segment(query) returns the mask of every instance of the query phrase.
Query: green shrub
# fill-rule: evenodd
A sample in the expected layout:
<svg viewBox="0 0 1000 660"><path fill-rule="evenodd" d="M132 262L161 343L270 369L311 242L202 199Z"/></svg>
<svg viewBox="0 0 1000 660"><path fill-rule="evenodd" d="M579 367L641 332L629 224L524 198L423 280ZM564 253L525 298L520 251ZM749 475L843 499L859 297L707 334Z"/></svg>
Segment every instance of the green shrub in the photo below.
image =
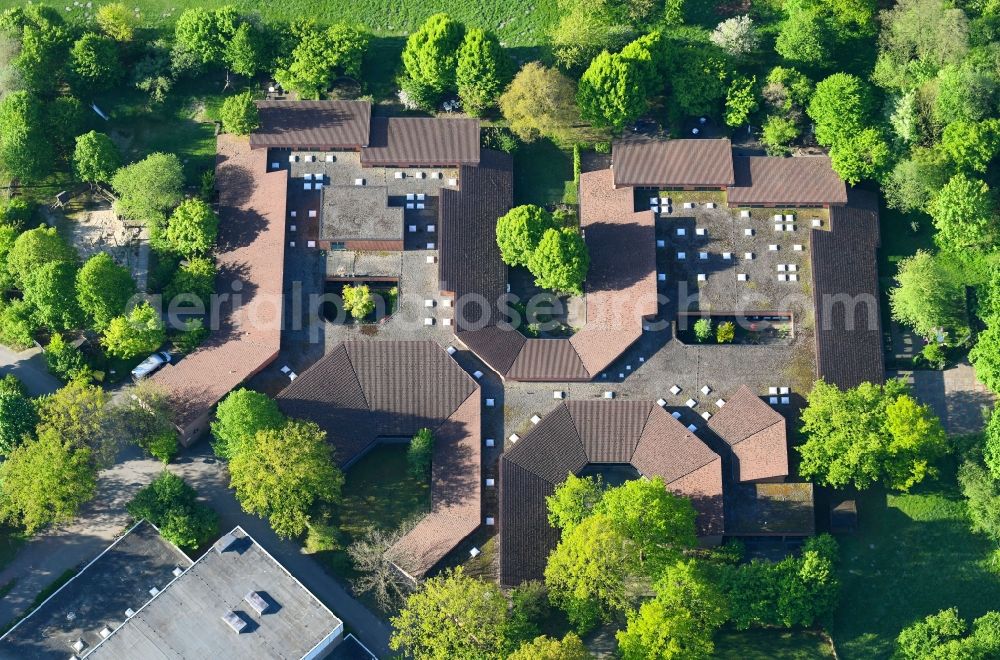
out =
<svg viewBox="0 0 1000 660"><path fill-rule="evenodd" d="M947 360L947 355L944 346L935 341L931 341L924 346L920 353L918 362L925 364L929 369L941 370L946 366Z"/></svg>
<svg viewBox="0 0 1000 660"><path fill-rule="evenodd" d="M594 148L595 152L602 154L607 154L611 153L612 145L610 141L602 141L595 143Z"/></svg>
<svg viewBox="0 0 1000 660"><path fill-rule="evenodd" d="M141 439L139 444L154 457L160 460L165 464L169 462L179 452L179 445L177 432L171 429L165 430L155 435Z"/></svg>
<svg viewBox="0 0 1000 660"><path fill-rule="evenodd" d="M151 483L140 490L126 506L128 512L134 519L145 519L158 527L163 538L183 548L195 549L205 544L217 533L218 523L218 516L212 509L197 501L197 492L181 478L165 470Z"/></svg>
<svg viewBox="0 0 1000 660"><path fill-rule="evenodd" d="M340 547L337 538L336 527L323 523L313 522L309 522L304 547L306 552L311 554L336 550Z"/></svg>
<svg viewBox="0 0 1000 660"><path fill-rule="evenodd" d="M705 318L699 318L694 324L693 328L696 339L700 342L704 343L710 340L713 334L712 320Z"/></svg>
<svg viewBox="0 0 1000 660"><path fill-rule="evenodd" d="M434 437L430 429L426 428L421 428L413 438L408 449L407 456L410 472L416 477L421 479L429 477L431 468L434 448Z"/></svg>
<svg viewBox="0 0 1000 660"><path fill-rule="evenodd" d="M728 321L722 323L717 327L716 336L716 341L721 344L726 343L732 343L735 338L735 323Z"/></svg>
<svg viewBox="0 0 1000 660"><path fill-rule="evenodd" d="M507 127L488 126L482 129L481 140L482 147L499 151L510 154L516 151L520 144L516 136Z"/></svg>
<svg viewBox="0 0 1000 660"><path fill-rule="evenodd" d="M202 319L198 318L186 319L184 329L175 336L174 341L175 346L183 353L190 353L200 346L209 335L209 330L205 327Z"/></svg>
<svg viewBox="0 0 1000 660"><path fill-rule="evenodd" d="M44 349L44 354L49 370L58 377L65 381L81 378L89 378L91 371L80 349L65 340L61 334L56 333L51 336L49 345Z"/></svg>

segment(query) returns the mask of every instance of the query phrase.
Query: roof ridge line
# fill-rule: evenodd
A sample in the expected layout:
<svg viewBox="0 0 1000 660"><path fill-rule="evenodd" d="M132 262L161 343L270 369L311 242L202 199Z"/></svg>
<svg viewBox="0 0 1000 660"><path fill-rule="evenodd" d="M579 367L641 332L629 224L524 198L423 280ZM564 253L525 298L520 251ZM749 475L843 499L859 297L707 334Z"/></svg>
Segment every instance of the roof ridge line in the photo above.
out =
<svg viewBox="0 0 1000 660"><path fill-rule="evenodd" d="M638 439L635 446L632 450L629 459L630 465L634 458L634 454L641 442L647 426L649 424L650 418L653 414L654 407L659 408L655 401L650 401L650 407L648 411L642 427L639 433Z"/></svg>
<svg viewBox="0 0 1000 660"><path fill-rule="evenodd" d="M347 341L343 341L340 345L344 351L347 361L350 366L351 372L365 401L366 406L370 414L375 414L375 412L372 408L372 404L369 396L364 387L356 368L352 357L350 353L347 349Z"/></svg>

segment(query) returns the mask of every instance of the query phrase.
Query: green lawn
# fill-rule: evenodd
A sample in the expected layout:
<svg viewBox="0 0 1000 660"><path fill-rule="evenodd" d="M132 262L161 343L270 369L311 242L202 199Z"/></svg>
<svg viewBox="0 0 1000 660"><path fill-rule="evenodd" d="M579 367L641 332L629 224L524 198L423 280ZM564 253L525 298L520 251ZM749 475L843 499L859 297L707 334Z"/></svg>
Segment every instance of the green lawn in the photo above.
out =
<svg viewBox="0 0 1000 660"><path fill-rule="evenodd" d="M566 182L573 179L572 151L561 148L549 139L539 139L534 142L522 144L514 154L514 205L529 204L546 205L562 201L565 191Z"/></svg>
<svg viewBox="0 0 1000 660"><path fill-rule="evenodd" d="M908 495L864 494L859 500L860 531L856 536L842 539L842 599L831 630L840 657L846 659L888 658L900 629L916 620L945 608L957 606L961 615L969 620L997 607L1000 602L1000 578L986 570L984 563L992 547L988 541L969 532L964 504L952 475L942 481L922 487Z"/></svg>
<svg viewBox="0 0 1000 660"><path fill-rule="evenodd" d="M354 576L345 548L370 526L392 530L406 519L428 512L430 503L429 483L424 480L415 479L409 474L406 456L408 444L386 444L375 448L346 471L342 503L336 507L331 523L338 531L339 550L320 555L339 577L349 579Z"/></svg>
<svg viewBox="0 0 1000 660"><path fill-rule="evenodd" d="M126 6L139 8L143 24L158 27L171 25L184 9L195 6L210 8L233 5L241 12L258 14L267 21L291 21L307 17L314 18L322 23L343 22L362 25L376 34L405 34L421 24L430 15L444 11L454 18L471 26L477 26L493 30L505 44L516 46L535 46L543 43L548 30L557 18L556 0L410 0L403 2L396 0L285 0L281 2L270 0L157 0L131 0ZM42 0L41 4L57 7L70 20L85 22L85 2L77 6L67 0ZM23 5L23 0L0 0L0 9Z"/></svg>
<svg viewBox="0 0 1000 660"><path fill-rule="evenodd" d="M913 254L919 249L933 249L933 222L927 214L913 213L905 214L883 206L880 211L881 244L880 249L880 274L884 279L895 276L897 264L900 260ZM918 223L918 232L913 232L912 222Z"/></svg>
<svg viewBox="0 0 1000 660"><path fill-rule="evenodd" d="M763 630L754 629L746 631L724 631L716 635L715 642L716 648L715 657L727 660L825 660L834 657L828 641L820 634L809 631Z"/></svg>

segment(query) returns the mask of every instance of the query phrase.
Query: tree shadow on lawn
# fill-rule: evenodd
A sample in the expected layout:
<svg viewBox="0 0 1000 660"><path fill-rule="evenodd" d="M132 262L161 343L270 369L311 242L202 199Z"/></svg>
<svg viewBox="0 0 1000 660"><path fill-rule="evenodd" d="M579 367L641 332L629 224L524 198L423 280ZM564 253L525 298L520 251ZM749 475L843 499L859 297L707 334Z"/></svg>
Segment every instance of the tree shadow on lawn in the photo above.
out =
<svg viewBox="0 0 1000 660"><path fill-rule="evenodd" d="M573 178L572 158L570 152L562 149L551 140L546 138L540 138L533 142L522 144L514 154L514 205L533 204L544 206L561 202L565 189L564 183Z"/></svg>
<svg viewBox="0 0 1000 660"><path fill-rule="evenodd" d="M992 547L989 541L969 531L965 504L956 486L953 468L941 480L916 489L910 494L889 494L870 490L859 497L859 532L853 537L840 537L841 549L840 577L842 582L840 605L834 617L832 632L840 656L846 659L888 658L892 653L896 637L902 628L928 615L953 606L958 606L960 616L970 620L996 608L1000 600L1000 578L986 570L985 562Z"/></svg>

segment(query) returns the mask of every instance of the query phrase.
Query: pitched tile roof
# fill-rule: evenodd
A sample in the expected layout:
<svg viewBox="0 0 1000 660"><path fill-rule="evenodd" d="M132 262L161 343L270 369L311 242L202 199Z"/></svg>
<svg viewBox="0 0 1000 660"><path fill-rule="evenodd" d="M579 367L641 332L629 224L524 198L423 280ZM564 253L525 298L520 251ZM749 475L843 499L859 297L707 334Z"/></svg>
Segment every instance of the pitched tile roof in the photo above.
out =
<svg viewBox="0 0 1000 660"><path fill-rule="evenodd" d="M620 186L669 188L682 187L721 187L734 185L733 159L730 139L677 139L665 140L642 137L634 137L614 141L612 153L615 185Z"/></svg>
<svg viewBox="0 0 1000 660"><path fill-rule="evenodd" d="M276 397L280 408L289 416L314 421L325 430L341 465L349 465L382 437L411 437L422 428L430 428L435 436L431 486L432 512L397 544L397 564L410 575L419 579L479 525L481 510L481 457L480 389L474 380L434 341L353 341L340 344L302 374Z"/></svg>
<svg viewBox="0 0 1000 660"><path fill-rule="evenodd" d="M882 342L877 261L877 250L879 243L879 221L877 201L874 195L852 189L847 207L832 207L830 230L811 230L810 247L816 330L817 376L843 389L855 386L862 382L883 383L885 376Z"/></svg>
<svg viewBox="0 0 1000 660"><path fill-rule="evenodd" d="M256 102L260 117L260 128L250 136L250 146L255 149L265 147L311 149L321 150L358 149L369 143L371 104L366 101L338 100L306 101L265 100Z"/></svg>
<svg viewBox="0 0 1000 660"><path fill-rule="evenodd" d="M631 464L645 477L662 477L669 490L691 498L698 515L699 535L721 536L723 516L721 459L679 422L654 403L646 401L602 401L562 402L500 458L500 580L503 585L512 586L528 579L541 578L548 554L558 542L558 532L548 524L545 497L571 473L576 474L590 463Z"/></svg>
<svg viewBox="0 0 1000 660"><path fill-rule="evenodd" d="M830 159L825 156L808 156L791 158L756 156L734 156L735 184L729 188L727 197L729 205L759 205L775 207L787 206L838 205L847 203L846 185L832 169Z"/></svg>
<svg viewBox="0 0 1000 660"><path fill-rule="evenodd" d="M410 164L414 166L440 167L478 164L480 160L480 125L478 119L460 118L374 117L371 121L371 131L368 146L360 152L362 166L385 166Z"/></svg>
<svg viewBox="0 0 1000 660"><path fill-rule="evenodd" d="M786 424L785 418L757 396L749 387L743 385L726 402L724 406L709 419L708 426L731 447L734 459L734 478L738 481L751 481L788 475Z"/></svg>
<svg viewBox="0 0 1000 660"><path fill-rule="evenodd" d="M647 211L635 213L632 189L614 189L610 169L581 175L581 226L591 255L591 266L585 286L587 298L587 324L569 339L527 339L508 325L498 303L507 288L507 273L496 244L495 221L512 204L507 190L501 204L495 203L497 186L485 185L494 180L487 166L487 151L479 168L463 168L461 191L442 190L441 209L441 289L455 292L459 299L478 300L457 313L457 337L500 375L518 381L586 381L595 377L642 335L643 317L657 314L655 267L654 217Z"/></svg>
<svg viewBox="0 0 1000 660"><path fill-rule="evenodd" d="M190 354L155 373L151 380L166 388L176 412L175 422L183 428L201 418L229 391L270 363L279 354L281 329L287 175L283 172L267 172L267 150L252 150L246 138L220 134L217 140L216 183L219 193L219 233L216 258L218 272L216 292L227 294L239 291L243 301L235 310L232 304L223 304L219 310L218 327L207 342Z"/></svg>

